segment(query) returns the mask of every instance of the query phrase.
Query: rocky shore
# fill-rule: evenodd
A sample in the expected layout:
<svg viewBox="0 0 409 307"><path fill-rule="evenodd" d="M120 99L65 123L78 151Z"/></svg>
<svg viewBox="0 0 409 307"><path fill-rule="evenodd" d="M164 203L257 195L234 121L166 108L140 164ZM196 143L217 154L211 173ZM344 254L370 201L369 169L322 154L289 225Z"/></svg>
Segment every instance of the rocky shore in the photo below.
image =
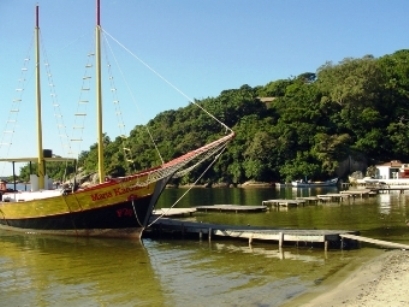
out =
<svg viewBox="0 0 409 307"><path fill-rule="evenodd" d="M291 304L292 306L313 307L367 307L400 307L409 306L409 293L408 289L409 281L409 251L401 250L396 250L392 251L386 251L381 255L364 264L354 271L345 279L340 283L328 288L328 285L321 285L319 293L311 293L295 299Z"/></svg>

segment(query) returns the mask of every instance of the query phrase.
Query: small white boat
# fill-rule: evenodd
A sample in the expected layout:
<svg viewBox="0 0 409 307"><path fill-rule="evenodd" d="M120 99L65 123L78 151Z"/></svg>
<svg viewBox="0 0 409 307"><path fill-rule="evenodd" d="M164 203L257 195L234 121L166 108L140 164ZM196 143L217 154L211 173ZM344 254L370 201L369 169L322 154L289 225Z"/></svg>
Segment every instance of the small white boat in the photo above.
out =
<svg viewBox="0 0 409 307"><path fill-rule="evenodd" d="M336 186L338 182L338 178L334 178L326 181L321 181L307 182L303 180L293 181L292 182L292 186L295 187L323 187Z"/></svg>

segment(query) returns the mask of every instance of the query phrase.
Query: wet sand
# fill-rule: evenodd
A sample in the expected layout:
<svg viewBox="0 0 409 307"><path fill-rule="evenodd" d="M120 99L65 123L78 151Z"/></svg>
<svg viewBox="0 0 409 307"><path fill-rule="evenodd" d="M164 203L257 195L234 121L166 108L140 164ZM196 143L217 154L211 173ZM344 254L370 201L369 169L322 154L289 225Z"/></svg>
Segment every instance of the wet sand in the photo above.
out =
<svg viewBox="0 0 409 307"><path fill-rule="evenodd" d="M317 307L336 307L340 306L347 307L362 307L366 306L377 307L398 307L409 306L409 293L408 289L409 281L409 251L399 250L387 251L386 252L353 270L345 279L338 284L334 283L330 285L321 285L317 291L303 295L293 300L288 306Z"/></svg>

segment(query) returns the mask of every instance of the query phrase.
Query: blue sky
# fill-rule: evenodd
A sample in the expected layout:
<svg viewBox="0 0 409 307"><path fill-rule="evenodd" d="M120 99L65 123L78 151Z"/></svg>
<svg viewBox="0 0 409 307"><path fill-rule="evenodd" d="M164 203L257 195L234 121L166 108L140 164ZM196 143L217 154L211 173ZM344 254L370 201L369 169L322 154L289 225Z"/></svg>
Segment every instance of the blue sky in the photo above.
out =
<svg viewBox="0 0 409 307"><path fill-rule="evenodd" d="M409 47L407 31L409 27L409 1L399 0L346 0L342 1L328 0L303 1L299 0L222 0L144 0L101 0L101 21L103 29L186 95L181 95L142 65L131 55L109 39L115 56L109 55L112 66L118 61L137 102L132 102L131 95L120 85L125 83L118 68L112 68L127 133L137 124L144 124L161 111L183 107L189 103L187 97L198 99L218 96L222 90L238 88L244 84L252 86L264 85L271 81L288 78L306 72L314 72L328 60L336 63L346 57L358 58L368 54L378 57ZM2 111L0 115L0 135L8 117L24 58L30 56L33 64L33 53L28 53L33 36L35 4L40 5L40 26L42 39L67 133L72 134L76 109L88 54L94 47L95 0L72 0L68 1L48 0L1 0L0 6L0 86ZM12 147L1 146L0 157L35 156L33 67L27 78ZM45 79L42 91L44 131L43 147L52 149L54 153L67 156L57 134L56 123L49 99L50 93ZM120 134L114 112L110 91L104 93L104 104L108 106L104 113L104 130L112 139ZM87 150L91 144L96 143L94 104L91 100L84 126L84 142L79 150Z"/></svg>

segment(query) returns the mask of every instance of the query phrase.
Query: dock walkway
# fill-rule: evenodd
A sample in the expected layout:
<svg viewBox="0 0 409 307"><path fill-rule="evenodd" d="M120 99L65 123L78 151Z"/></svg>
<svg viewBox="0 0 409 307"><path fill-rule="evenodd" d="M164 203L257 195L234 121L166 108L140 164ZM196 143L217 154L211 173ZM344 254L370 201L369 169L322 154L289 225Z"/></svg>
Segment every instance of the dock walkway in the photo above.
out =
<svg viewBox="0 0 409 307"><path fill-rule="evenodd" d="M405 244L398 243L381 240L365 237L360 236L352 234L340 234L340 237L343 238L347 239L352 240L369 243L377 245L388 248L393 248L409 250L409 245Z"/></svg>
<svg viewBox="0 0 409 307"><path fill-rule="evenodd" d="M314 196L296 197L296 199L273 199L262 201L262 206L290 207L303 206L307 204L313 204L315 205L319 203L332 202L342 202L349 199L353 194L341 193L331 193L327 194L323 194ZM363 194L370 193L365 191Z"/></svg>
<svg viewBox="0 0 409 307"><path fill-rule="evenodd" d="M348 201L351 195L350 194L336 193L329 193L327 194L323 194L317 195L317 197L320 201L325 202L329 201L332 202L342 202L346 199Z"/></svg>
<svg viewBox="0 0 409 307"><path fill-rule="evenodd" d="M262 205L265 206L275 206L279 207L281 206L285 207L296 206L304 206L306 202L304 199L272 199L268 200L262 201Z"/></svg>
<svg viewBox="0 0 409 307"><path fill-rule="evenodd" d="M248 213L255 212L262 212L267 211L267 206L247 206L243 205L223 204L216 204L214 205L205 206L201 206L186 208L163 208L157 209L153 211L153 215L157 216L161 215L165 217L182 217L187 215L192 216L196 212L209 212L213 211L220 212L233 212L237 213L242 212Z"/></svg>
<svg viewBox="0 0 409 307"><path fill-rule="evenodd" d="M350 189L348 190L340 191L341 194L349 195L354 198L356 197L360 197L361 199L365 196L375 195L374 194L374 192L372 190L368 189Z"/></svg>
<svg viewBox="0 0 409 307"><path fill-rule="evenodd" d="M149 237L160 237L168 235L186 237L195 237L201 239L205 236L210 240L217 237L225 237L246 240L250 243L254 240L270 241L277 242L280 247L286 244L292 243L298 246L321 244L325 249L332 248L339 248L341 243L340 234L355 234L359 233L355 231L339 230L294 229L257 227L255 226L244 226L224 225L196 222L177 219L163 218L145 231L145 235ZM350 247L355 249L355 246Z"/></svg>
<svg viewBox="0 0 409 307"><path fill-rule="evenodd" d="M195 207L197 211L202 211L206 212L210 211L225 212L236 212L234 213L243 212L248 212L246 213L255 212L263 212L267 210L267 207L263 205L264 206L247 206L243 205L223 204L214 204L216 205L204 206L199 206Z"/></svg>
<svg viewBox="0 0 409 307"><path fill-rule="evenodd" d="M191 216L197 211L196 208L192 207L190 208L162 208L153 210L153 215L159 216L160 215L167 217L178 217L187 216L185 215Z"/></svg>
<svg viewBox="0 0 409 307"><path fill-rule="evenodd" d="M312 204L316 205L321 200L316 196L308 196L304 197L296 197L296 200L301 200L305 201L306 204Z"/></svg>
<svg viewBox="0 0 409 307"><path fill-rule="evenodd" d="M385 187L379 186L381 187L377 187L371 188L371 191L378 193L385 192L383 193L388 193L392 191L399 191L399 194L403 194L406 192L404 191L409 191L409 187Z"/></svg>

